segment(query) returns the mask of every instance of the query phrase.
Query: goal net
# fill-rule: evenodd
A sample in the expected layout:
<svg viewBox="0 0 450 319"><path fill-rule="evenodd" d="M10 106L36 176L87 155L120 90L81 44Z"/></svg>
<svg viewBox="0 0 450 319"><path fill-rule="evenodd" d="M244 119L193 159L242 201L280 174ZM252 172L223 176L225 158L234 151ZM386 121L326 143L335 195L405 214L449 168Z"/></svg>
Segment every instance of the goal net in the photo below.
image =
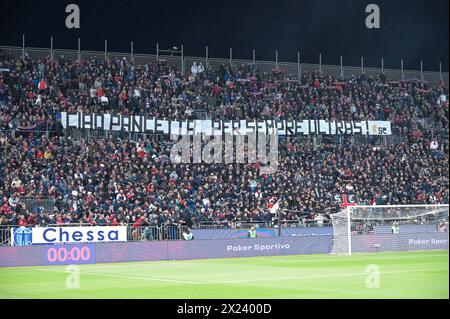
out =
<svg viewBox="0 0 450 319"><path fill-rule="evenodd" d="M332 254L351 254L355 252L402 251L441 249L448 249L449 241L449 230L448 221L449 205L381 205L377 206L349 206L345 209L331 216L333 228L333 245Z"/></svg>

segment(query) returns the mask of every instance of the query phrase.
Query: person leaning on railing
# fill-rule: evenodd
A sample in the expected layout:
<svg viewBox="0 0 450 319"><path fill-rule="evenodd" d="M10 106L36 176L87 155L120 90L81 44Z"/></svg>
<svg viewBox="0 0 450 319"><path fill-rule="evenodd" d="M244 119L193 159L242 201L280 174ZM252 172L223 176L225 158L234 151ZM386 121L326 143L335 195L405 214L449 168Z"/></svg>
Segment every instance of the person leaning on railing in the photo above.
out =
<svg viewBox="0 0 450 319"><path fill-rule="evenodd" d="M150 241L154 239L153 234L153 230L151 226L147 226L146 228L145 226L143 237L144 235L145 240L146 240Z"/></svg>
<svg viewBox="0 0 450 319"><path fill-rule="evenodd" d="M187 228L183 233L183 239L186 240L193 240L194 238L193 234L192 233L190 228Z"/></svg>
<svg viewBox="0 0 450 319"><path fill-rule="evenodd" d="M143 226L148 226L148 219L144 216L140 216L136 222L131 226L133 227L132 236L133 240L138 240L142 239L143 235L142 236L141 231Z"/></svg>
<svg viewBox="0 0 450 319"><path fill-rule="evenodd" d="M257 233L254 225L252 225L248 232L248 233L247 237L250 238L255 238L257 237Z"/></svg>

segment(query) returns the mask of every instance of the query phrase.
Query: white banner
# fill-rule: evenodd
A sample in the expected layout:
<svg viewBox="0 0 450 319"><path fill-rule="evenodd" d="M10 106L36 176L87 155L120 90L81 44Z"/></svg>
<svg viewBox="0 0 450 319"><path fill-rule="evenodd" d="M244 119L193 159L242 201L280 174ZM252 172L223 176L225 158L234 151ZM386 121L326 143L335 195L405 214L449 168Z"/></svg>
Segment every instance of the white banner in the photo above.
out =
<svg viewBox="0 0 450 319"><path fill-rule="evenodd" d="M181 121L156 118L137 115L95 114L72 113L62 112L61 115L62 126L65 128L88 129L101 129L109 131L123 131L139 133L167 135L198 135L202 134L211 135L220 135L224 134L241 135L245 135L256 133L271 134L276 131L280 136L309 135L392 135L390 121L338 121L316 120L255 120L251 121L243 120L187 120Z"/></svg>
<svg viewBox="0 0 450 319"><path fill-rule="evenodd" d="M32 244L50 244L73 243L83 243L106 242L127 242L127 235L126 226L86 226L84 227L37 227L31 228L32 232Z"/></svg>

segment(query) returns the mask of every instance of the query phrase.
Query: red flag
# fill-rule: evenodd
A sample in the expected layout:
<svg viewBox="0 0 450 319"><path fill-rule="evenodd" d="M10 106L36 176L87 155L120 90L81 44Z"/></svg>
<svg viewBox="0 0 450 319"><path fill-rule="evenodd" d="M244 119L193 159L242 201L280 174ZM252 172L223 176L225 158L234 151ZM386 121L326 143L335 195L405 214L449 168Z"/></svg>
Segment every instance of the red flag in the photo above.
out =
<svg viewBox="0 0 450 319"><path fill-rule="evenodd" d="M347 199L347 195L343 195L343 199L341 204L339 205L343 208L345 208L349 206L356 206L356 203L349 202Z"/></svg>

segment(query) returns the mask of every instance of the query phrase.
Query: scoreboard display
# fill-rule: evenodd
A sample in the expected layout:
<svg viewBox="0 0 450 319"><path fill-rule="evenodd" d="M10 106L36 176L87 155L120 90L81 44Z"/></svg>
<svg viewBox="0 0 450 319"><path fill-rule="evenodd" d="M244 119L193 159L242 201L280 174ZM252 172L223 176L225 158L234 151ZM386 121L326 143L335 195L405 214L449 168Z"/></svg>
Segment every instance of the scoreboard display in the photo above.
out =
<svg viewBox="0 0 450 319"><path fill-rule="evenodd" d="M84 244L82 245L58 245L46 246L44 252L44 261L45 265L53 265L76 264L84 264L95 263L95 252L94 245L90 244Z"/></svg>

